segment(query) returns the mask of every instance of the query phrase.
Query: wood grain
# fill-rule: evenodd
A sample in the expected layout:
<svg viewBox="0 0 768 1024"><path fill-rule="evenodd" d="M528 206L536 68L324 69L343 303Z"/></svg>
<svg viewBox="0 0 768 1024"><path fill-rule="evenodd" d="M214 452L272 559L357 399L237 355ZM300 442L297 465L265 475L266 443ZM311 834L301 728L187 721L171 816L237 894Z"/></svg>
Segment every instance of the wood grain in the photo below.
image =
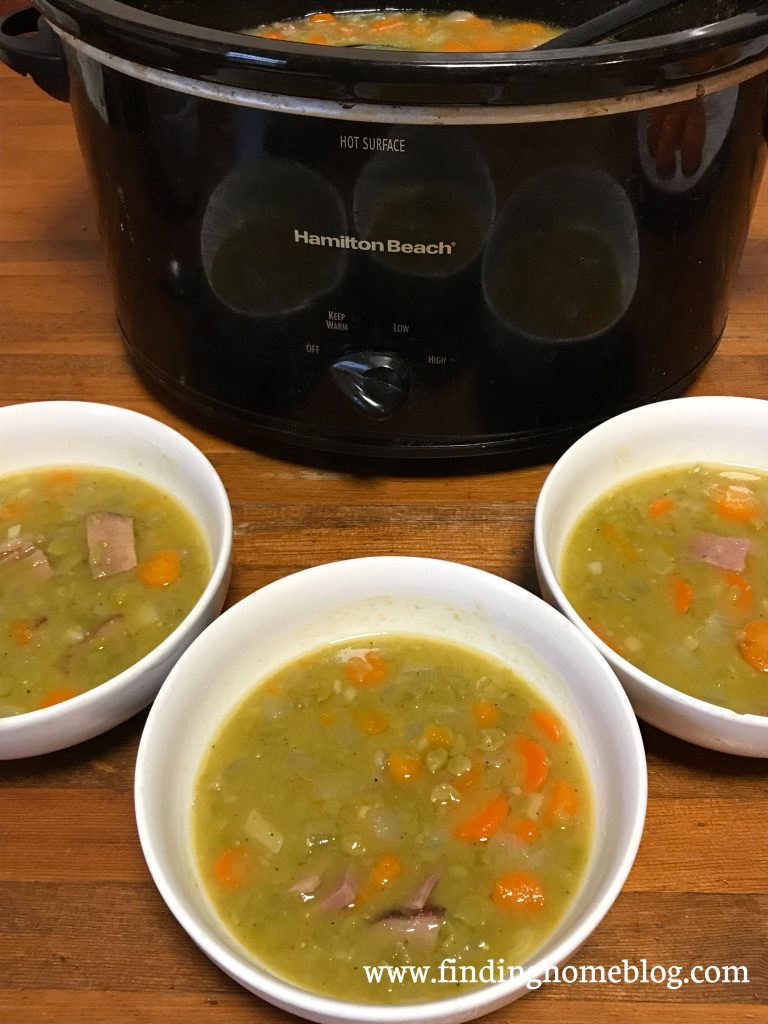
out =
<svg viewBox="0 0 768 1024"><path fill-rule="evenodd" d="M45 99L31 82L1 71L0 90L0 403L49 398L94 398L145 412L181 430L213 460L232 498L235 520L235 572L230 602L289 572L338 557L395 552L455 558L534 588L531 546L533 509L548 466L462 477L366 476L309 468L240 449L179 419L151 396L129 367L116 329L91 204L67 106ZM172 918L149 879L134 829L131 774L144 714L104 736L49 757L0 765L0 1020L15 1024L149 1024L177 1018L192 1024L277 1024L291 1018L241 990L206 960ZM546 1024L555 1019L581 1024L766 1024L768 1018L768 764L705 752L644 726L650 789L648 823L636 864L621 897L573 962L610 965L626 959L664 964L746 964L750 975L749 985L685 986L674 992L659 986L549 986L489 1018L501 1024ZM763 188L735 287L730 320L720 349L690 393L768 396L768 188Z"/></svg>

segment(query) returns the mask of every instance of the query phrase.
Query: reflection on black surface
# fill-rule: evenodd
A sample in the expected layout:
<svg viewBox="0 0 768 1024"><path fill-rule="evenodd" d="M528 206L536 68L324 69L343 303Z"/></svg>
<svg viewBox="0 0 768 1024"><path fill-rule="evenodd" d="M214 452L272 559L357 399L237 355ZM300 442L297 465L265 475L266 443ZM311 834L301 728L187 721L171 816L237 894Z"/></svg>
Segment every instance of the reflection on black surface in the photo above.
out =
<svg viewBox="0 0 768 1024"><path fill-rule="evenodd" d="M597 333L612 323L621 315L623 303L621 274L615 252L602 234L587 226L564 223L511 238L502 258L488 270L487 295L504 319L515 324L518 330L528 335L554 339L579 338Z"/></svg>
<svg viewBox="0 0 768 1024"><path fill-rule="evenodd" d="M275 316L295 313L331 291L339 282L346 266L345 249L296 243L295 232L337 237L346 233L346 221L340 197L326 179L297 162L265 156L258 160L243 160L211 194L201 228L201 248L205 270L212 290L225 305L235 312L257 316Z"/></svg>

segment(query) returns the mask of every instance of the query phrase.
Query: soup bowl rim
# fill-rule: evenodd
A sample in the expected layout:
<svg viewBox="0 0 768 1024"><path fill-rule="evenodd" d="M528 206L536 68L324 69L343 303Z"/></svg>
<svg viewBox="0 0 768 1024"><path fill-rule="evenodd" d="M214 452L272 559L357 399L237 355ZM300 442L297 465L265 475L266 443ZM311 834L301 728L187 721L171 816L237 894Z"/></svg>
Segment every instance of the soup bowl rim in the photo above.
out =
<svg viewBox="0 0 768 1024"><path fill-rule="evenodd" d="M642 670L616 652L593 632L568 599L560 583L561 567L554 564L546 534L552 505L563 478L577 467L582 474L589 475L597 449L619 428L634 428L639 435L646 427L651 437L654 424L668 415L700 413L702 429L716 429L738 407L765 429L768 442L768 401L749 397L711 395L676 398L631 409L605 421L585 434L565 451L554 465L540 492L535 511L534 540L536 567L542 592L582 633L611 665L627 690L634 705L640 702L653 711L638 709L638 716L677 737L714 750L743 755L768 757L768 716L751 713L741 713L683 692ZM658 470L671 469L707 459L704 450L696 459L659 458L650 469L617 476L617 485ZM718 727L724 726L743 734L743 738L723 743L718 736ZM665 722L667 712L691 719L690 727ZM578 514L583 514L593 502L610 490L611 486L596 491L591 502L580 506ZM752 461L742 465L768 473L768 462L756 467Z"/></svg>
<svg viewBox="0 0 768 1024"><path fill-rule="evenodd" d="M67 424L92 419L94 426L105 421L128 428L156 446L161 455L186 457L195 475L194 488L210 498L220 536L217 546L199 520L180 499L175 499L192 519L204 540L210 556L210 571L205 587L193 605L171 633L140 659L113 677L65 701L0 719L0 760L44 754L69 747L103 733L130 717L152 701L163 680L153 683L140 702L133 702L128 713L116 709L115 701L120 701L150 674L159 672L163 663L177 658L210 618L220 611L229 583L233 529L231 508L226 490L217 472L204 453L182 434L161 421L136 411L104 403L57 400L14 404L0 408L0 431L4 420L16 417L49 420L58 432L53 437L59 440ZM63 459L57 456L55 439L50 460L29 465L29 471L59 466L89 466L138 478L158 489L163 489L138 470L124 468L116 458L115 463L78 461L76 456ZM97 728L90 724L90 715L97 715L101 725ZM24 472L23 467L12 472Z"/></svg>
<svg viewBox="0 0 768 1024"><path fill-rule="evenodd" d="M585 941L612 906L634 862L644 825L647 796L647 774L641 735L631 706L609 666L600 658L576 628L538 597L512 582L464 564L437 559L408 556L374 556L320 564L274 581L227 610L185 653L174 668L149 715L137 756L134 794L139 837L149 870L167 906L196 944L222 970L249 990L278 1006L314 1021L377 1024L418 1024L422 1022L457 1022L473 1019L525 994L528 978L541 976L554 963L562 963ZM162 746L164 721L171 722L183 695L193 708L195 693L203 684L194 667L206 647L221 653L221 672L227 676L227 656L238 636L257 646L257 633L249 630L249 617L284 588L302 585L321 595L324 580L363 568L375 578L381 567L414 580L418 574L447 573L467 581L468 590L488 588L487 600L501 602L505 595L520 603L521 613L545 619L551 634L560 632L559 644L567 646L569 661L584 657L616 699L619 712L617 726L623 733L623 753L629 793L627 819L609 870L595 884L596 894L579 918L570 924L551 955L542 960L535 952L526 966L526 978L492 984L468 993L427 1002L395 1004L355 1001L319 994L234 951L195 910L188 886L181 881L179 867L169 868L166 843L156 813L157 801L168 808L168 781L160 779L151 762ZM606 836L594 835L589 864L597 861ZM196 748L196 778L204 762L205 750L198 741ZM217 729L208 728L213 737L229 718L226 712L218 714ZM254 681L251 692L266 681L269 674ZM372 590L373 598L386 599L386 594ZM198 867L194 884L201 887ZM181 759L192 760L188 751Z"/></svg>

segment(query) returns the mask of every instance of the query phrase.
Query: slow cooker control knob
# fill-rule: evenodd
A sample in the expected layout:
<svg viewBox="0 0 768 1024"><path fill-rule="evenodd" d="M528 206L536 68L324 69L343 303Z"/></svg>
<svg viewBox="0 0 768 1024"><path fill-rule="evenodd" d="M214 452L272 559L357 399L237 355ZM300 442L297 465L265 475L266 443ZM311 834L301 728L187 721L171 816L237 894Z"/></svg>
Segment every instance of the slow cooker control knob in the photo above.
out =
<svg viewBox="0 0 768 1024"><path fill-rule="evenodd" d="M332 372L336 383L342 393L360 410L373 418L384 418L392 414L407 398L410 387L410 370L403 360L393 355L369 352L349 354L332 364Z"/></svg>

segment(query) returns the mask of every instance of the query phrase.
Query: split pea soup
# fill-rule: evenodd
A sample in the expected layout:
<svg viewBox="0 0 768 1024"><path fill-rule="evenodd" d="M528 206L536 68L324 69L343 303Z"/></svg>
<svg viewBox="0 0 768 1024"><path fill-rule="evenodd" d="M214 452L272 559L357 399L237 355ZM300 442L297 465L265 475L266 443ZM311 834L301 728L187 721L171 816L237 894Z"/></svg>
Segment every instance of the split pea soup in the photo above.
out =
<svg viewBox="0 0 768 1024"><path fill-rule="evenodd" d="M379 11L349 12L335 14L327 11L316 12L307 16L270 23L248 30L250 34L276 40L344 47L364 47L429 52L502 52L533 48L557 36L561 30L543 23L505 18L485 18L464 10L435 13L416 10L388 10Z"/></svg>
<svg viewBox="0 0 768 1024"><path fill-rule="evenodd" d="M368 1002L395 1003L441 999L472 986L472 972L501 957L508 966L522 965L551 934L578 890L592 846L592 796L584 765L566 723L508 666L468 649L425 637L378 636L328 647L285 666L250 695L225 724L208 751L196 785L192 821L199 873L219 917L244 948L274 973L302 987L332 997ZM445 958L454 958L456 974L446 973L443 983L367 981L365 965L425 965L437 975Z"/></svg>
<svg viewBox="0 0 768 1024"><path fill-rule="evenodd" d="M684 693L740 713L768 715L768 474L755 469L699 464L672 468L633 479L599 498L577 523L564 548L560 575L564 592L580 616L605 643L643 671Z"/></svg>
<svg viewBox="0 0 768 1024"><path fill-rule="evenodd" d="M188 513L177 501L145 481L110 470L79 466L41 469L0 477L0 717L13 716L62 702L111 679L150 652L178 626L198 600L211 576L210 557L204 537Z"/></svg>

